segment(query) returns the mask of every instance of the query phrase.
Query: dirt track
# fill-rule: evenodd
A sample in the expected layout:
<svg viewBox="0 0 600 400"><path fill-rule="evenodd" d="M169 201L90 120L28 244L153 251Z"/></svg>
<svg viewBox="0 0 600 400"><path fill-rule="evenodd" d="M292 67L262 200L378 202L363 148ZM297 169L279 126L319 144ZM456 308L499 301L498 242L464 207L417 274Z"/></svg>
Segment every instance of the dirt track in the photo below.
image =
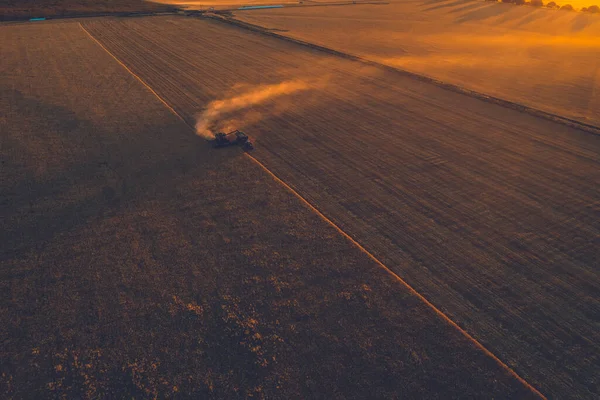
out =
<svg viewBox="0 0 600 400"><path fill-rule="evenodd" d="M0 28L3 51L0 107L7 111L0 120L2 136L2 208L3 222L0 279L0 348L2 397L48 397L91 398L116 396L226 398L364 398L368 397L445 398L525 398L533 395L419 301L236 149L215 152L86 35L76 22L45 25L24 25ZM176 102L198 93L195 85ZM138 60L132 51L127 61Z"/></svg>
<svg viewBox="0 0 600 400"><path fill-rule="evenodd" d="M592 398L598 393L597 372L593 366L599 364L599 280L597 268L599 256L600 138L393 74L368 68L274 39L212 22L173 18L119 22L102 21L85 24L86 28L146 81L192 124L196 113L238 83L263 84L325 75L327 87L293 97L293 105L273 116L268 106L263 108L264 118L247 129L258 138L258 158L358 241L543 392L555 397L567 397L573 393Z"/></svg>

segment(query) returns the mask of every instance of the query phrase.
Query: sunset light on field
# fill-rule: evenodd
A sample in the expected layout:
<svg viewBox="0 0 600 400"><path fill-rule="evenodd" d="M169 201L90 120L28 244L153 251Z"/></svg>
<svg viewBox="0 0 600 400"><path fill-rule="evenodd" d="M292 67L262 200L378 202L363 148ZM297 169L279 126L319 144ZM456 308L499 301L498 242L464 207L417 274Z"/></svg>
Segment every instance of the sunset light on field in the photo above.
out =
<svg viewBox="0 0 600 400"><path fill-rule="evenodd" d="M542 1L428 0L246 0L159 0L8 0L0 4L0 162L2 225L0 232L0 399L56 398L93 400L98 398L267 399L599 399L600 331L600 300L600 13L581 0L568 9Z"/></svg>
<svg viewBox="0 0 600 400"><path fill-rule="evenodd" d="M384 64L424 75L460 86L587 122L600 124L600 15L472 0L454 1L395 1L387 5L358 5L350 7L341 7L333 14L325 7L246 11L237 12L235 17L253 24L280 31L285 35L308 41ZM347 30L350 23L354 29Z"/></svg>

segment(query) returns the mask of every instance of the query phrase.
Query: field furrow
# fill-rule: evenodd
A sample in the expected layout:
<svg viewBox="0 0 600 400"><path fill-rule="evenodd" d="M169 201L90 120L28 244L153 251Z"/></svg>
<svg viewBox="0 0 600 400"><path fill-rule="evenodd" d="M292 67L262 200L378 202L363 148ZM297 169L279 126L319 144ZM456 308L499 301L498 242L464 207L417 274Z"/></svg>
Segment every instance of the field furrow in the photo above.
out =
<svg viewBox="0 0 600 400"><path fill-rule="evenodd" d="M84 23L86 28L172 105L191 124L211 100L226 99L249 88L295 80L317 82L308 90L253 106L252 110L261 117L241 120L241 127L256 139L258 147L254 156L408 282L527 379L554 397L568 397L573 393L592 399L598 392L597 366L600 361L600 276L597 268L600 254L600 137L595 136L455 93L390 72L381 71L283 41L211 21L169 17L127 21L105 20Z"/></svg>

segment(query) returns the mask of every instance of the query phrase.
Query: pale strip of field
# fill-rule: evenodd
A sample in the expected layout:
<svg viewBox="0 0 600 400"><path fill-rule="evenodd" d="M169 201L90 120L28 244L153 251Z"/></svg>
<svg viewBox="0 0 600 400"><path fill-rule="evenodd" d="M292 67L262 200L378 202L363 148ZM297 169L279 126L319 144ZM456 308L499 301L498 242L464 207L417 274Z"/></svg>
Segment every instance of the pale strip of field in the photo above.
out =
<svg viewBox="0 0 600 400"><path fill-rule="evenodd" d="M377 70L284 41L216 22L181 18L158 18L127 21L100 21L85 23L86 28L174 107L190 124L211 100L235 97L259 84L277 84L285 81L304 82L311 89L255 107L250 115L237 115L238 123L257 139L256 157L393 270L543 392L558 399L574 395L592 399L597 393L599 349L600 281L598 269L600 230L600 137L572 129L436 87L395 73Z"/></svg>
<svg viewBox="0 0 600 400"><path fill-rule="evenodd" d="M88 36L76 22L44 25L14 25L0 28L3 49L0 67L0 121L2 166L0 170L3 225L0 258L0 360L0 398L119 398L124 397L257 398L356 398L405 396L409 398L484 397L514 398L533 397L520 383L420 301L239 151L215 152L144 86Z"/></svg>
<svg viewBox="0 0 600 400"><path fill-rule="evenodd" d="M277 30L282 34L367 58L381 63L421 74L487 94L600 126L600 15L524 7L473 0L434 0L396 1L388 5L360 5L346 7L267 10L235 13L235 17L244 21Z"/></svg>
<svg viewBox="0 0 600 400"><path fill-rule="evenodd" d="M188 9L201 9L210 6L217 8L226 8L243 6L262 5L289 5L312 4L326 3L328 4L343 3L345 4L353 2L350 0L334 0L330 1L324 0L305 0L301 3L297 0L284 0L280 1L276 0L202 0L192 1L170 0L156 0L155 3L163 4L176 5ZM365 1L367 0L358 0L358 2Z"/></svg>
<svg viewBox="0 0 600 400"><path fill-rule="evenodd" d="M162 4L168 4L181 6L192 9L197 8L202 8L202 6L232 6L255 5L297 4L298 4L298 1L282 0L284 1L272 0L249 0L245 1L241 0L208 0L192 1L162 0L155 2Z"/></svg>

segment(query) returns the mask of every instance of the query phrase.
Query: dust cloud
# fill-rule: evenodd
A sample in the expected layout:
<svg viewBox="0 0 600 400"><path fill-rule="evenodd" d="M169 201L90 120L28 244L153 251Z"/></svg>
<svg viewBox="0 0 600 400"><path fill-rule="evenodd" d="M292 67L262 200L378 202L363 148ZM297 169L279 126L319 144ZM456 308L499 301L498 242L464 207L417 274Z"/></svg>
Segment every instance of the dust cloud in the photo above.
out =
<svg viewBox="0 0 600 400"><path fill-rule="evenodd" d="M253 107L284 97L288 97L295 93L319 87L319 83L307 80L290 80L276 84L253 86L243 86L243 92L224 99L212 101L197 117L195 128L198 135L207 139L214 139L214 132L221 131L226 131L243 127L258 121L263 117L263 113ZM283 106L288 103L291 107L291 102L284 102L278 101L277 110L281 111Z"/></svg>

